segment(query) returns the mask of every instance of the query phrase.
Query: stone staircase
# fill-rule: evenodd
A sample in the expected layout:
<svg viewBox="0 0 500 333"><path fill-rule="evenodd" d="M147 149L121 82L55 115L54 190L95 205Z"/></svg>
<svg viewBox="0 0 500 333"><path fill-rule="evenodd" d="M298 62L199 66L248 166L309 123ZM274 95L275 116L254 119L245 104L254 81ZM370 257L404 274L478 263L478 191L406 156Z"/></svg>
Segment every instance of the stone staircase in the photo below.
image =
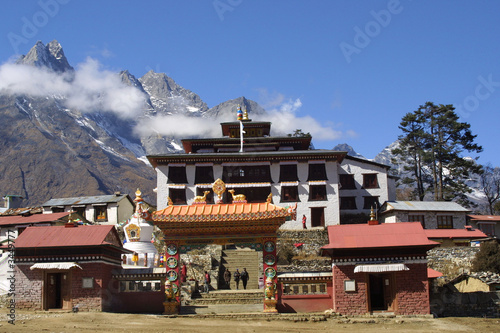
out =
<svg viewBox="0 0 500 333"><path fill-rule="evenodd" d="M230 270L232 276L229 290L236 290L236 284L233 277L234 272L238 269L240 273L246 268L249 275L247 287L248 290L259 289L259 257L258 252L247 248L241 249L229 249L223 250L221 259L223 268L221 271L221 277L226 269ZM220 284L220 289L228 289L224 284L222 279ZM240 279L239 290L243 290L243 285Z"/></svg>
<svg viewBox="0 0 500 333"><path fill-rule="evenodd" d="M181 307L181 314L197 314L236 313L259 313L263 311L264 294L263 290L215 290L208 293L195 293L190 300L183 303Z"/></svg>

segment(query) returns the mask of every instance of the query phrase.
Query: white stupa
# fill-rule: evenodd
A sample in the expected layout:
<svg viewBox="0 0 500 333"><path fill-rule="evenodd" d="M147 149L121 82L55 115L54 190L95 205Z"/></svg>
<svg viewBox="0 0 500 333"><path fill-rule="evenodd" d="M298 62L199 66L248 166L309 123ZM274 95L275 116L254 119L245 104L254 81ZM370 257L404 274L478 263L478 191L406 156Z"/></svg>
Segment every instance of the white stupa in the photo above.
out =
<svg viewBox="0 0 500 333"><path fill-rule="evenodd" d="M155 227L149 222L151 217L142 198L139 188L136 192L136 197L134 200L136 204L135 212L124 227L126 242L123 247L136 253L132 254L126 254L126 266L132 265L138 268L143 267L154 267L155 255L157 258L158 253L152 241L152 235Z"/></svg>

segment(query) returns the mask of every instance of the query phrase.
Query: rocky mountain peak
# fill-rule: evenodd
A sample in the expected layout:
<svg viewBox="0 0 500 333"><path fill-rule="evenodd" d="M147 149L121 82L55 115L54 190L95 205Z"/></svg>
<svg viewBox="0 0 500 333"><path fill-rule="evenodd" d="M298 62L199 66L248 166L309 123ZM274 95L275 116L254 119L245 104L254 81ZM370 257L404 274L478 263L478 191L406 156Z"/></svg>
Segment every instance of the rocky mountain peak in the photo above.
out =
<svg viewBox="0 0 500 333"><path fill-rule="evenodd" d="M40 68L45 67L53 70L57 72L62 72L71 71L75 70L69 64L67 59L64 54L62 47L56 39L45 45L40 41L35 44L26 55L21 56L15 63L20 64L35 66Z"/></svg>
<svg viewBox="0 0 500 333"><path fill-rule="evenodd" d="M348 143L342 143L344 144L339 144L332 148L332 150L337 151L343 151L347 152L349 156L365 159L366 159L364 156L356 152L353 147L347 144Z"/></svg>
<svg viewBox="0 0 500 333"><path fill-rule="evenodd" d="M220 119L222 121L236 121L236 112L238 105L241 106L242 110L246 109L248 113L250 118L261 115L266 114L266 112L260 105L253 101L242 96L235 99L229 100L218 105L213 107L204 114L205 117L212 117Z"/></svg>

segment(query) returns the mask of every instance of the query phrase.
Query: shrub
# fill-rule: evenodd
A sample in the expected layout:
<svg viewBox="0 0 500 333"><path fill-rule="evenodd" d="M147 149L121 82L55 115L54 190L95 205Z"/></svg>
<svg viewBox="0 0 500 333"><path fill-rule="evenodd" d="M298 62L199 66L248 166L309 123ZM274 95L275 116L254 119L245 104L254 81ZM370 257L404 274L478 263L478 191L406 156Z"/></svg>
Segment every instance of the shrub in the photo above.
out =
<svg viewBox="0 0 500 333"><path fill-rule="evenodd" d="M500 244L496 241L490 241L481 243L480 251L476 255L472 263L472 271L477 272L492 272L500 274Z"/></svg>

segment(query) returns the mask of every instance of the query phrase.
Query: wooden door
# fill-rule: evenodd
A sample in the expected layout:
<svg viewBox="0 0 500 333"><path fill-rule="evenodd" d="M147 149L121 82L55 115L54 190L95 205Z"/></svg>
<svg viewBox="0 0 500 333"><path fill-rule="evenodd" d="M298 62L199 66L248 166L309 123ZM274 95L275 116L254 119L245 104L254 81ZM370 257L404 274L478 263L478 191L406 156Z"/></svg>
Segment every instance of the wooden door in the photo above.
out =
<svg viewBox="0 0 500 333"><path fill-rule="evenodd" d="M383 282L384 286L383 291L385 307L387 311L393 312L395 309L395 300L394 275L391 273L387 274L383 274L382 277Z"/></svg>
<svg viewBox="0 0 500 333"><path fill-rule="evenodd" d="M46 286L47 284L46 293L46 309L54 309L61 308L62 303L61 300L61 273L47 273L46 278Z"/></svg>
<svg viewBox="0 0 500 333"><path fill-rule="evenodd" d="M70 276L68 272L63 273L47 273L46 276L46 296L45 294L46 304L45 309L71 309L70 288Z"/></svg>

